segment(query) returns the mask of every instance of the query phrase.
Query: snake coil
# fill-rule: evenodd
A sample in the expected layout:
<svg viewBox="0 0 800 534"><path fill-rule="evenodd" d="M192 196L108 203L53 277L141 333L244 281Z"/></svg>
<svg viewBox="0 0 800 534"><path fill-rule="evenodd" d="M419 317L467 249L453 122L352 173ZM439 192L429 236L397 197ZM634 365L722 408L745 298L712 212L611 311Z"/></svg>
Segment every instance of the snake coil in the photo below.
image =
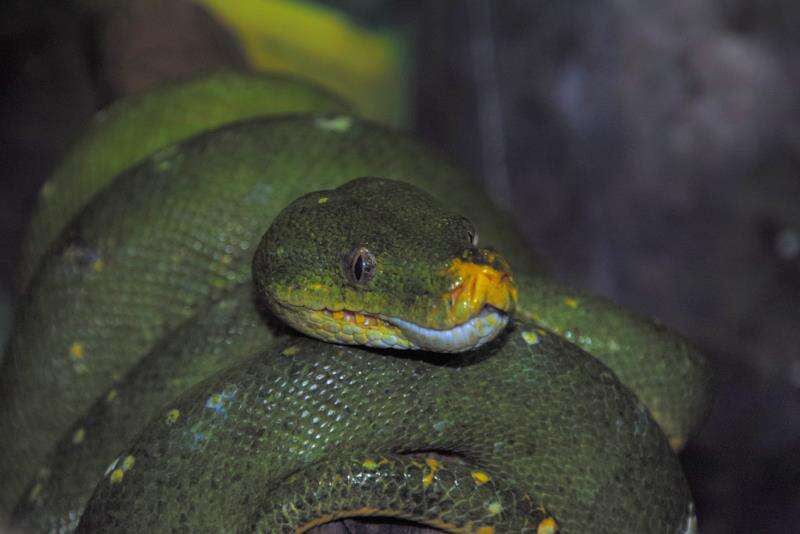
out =
<svg viewBox="0 0 800 534"><path fill-rule="evenodd" d="M543 274L512 226L459 171L409 137L348 115L344 104L320 90L293 80L222 73L123 101L101 114L43 190L23 262L24 296L0 377L0 475L4 481L0 512L37 531L303 531L342 517L378 515L408 519L450 532L692 532L695 526L691 497L675 455L704 411L708 371L696 349L661 327L602 300L562 287ZM255 297L249 268L256 245L276 215L295 198L312 191L332 190L359 176L380 176L409 183L470 217L484 240L505 253L515 270L519 293L517 318L502 336L477 350L448 358L395 354L330 344L298 336L263 309Z"/></svg>

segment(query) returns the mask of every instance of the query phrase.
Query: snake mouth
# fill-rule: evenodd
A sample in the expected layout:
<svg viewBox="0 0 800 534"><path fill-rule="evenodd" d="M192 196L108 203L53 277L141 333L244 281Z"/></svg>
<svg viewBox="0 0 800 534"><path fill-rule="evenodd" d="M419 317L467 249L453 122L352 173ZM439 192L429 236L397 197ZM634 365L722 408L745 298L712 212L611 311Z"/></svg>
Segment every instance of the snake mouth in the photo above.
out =
<svg viewBox="0 0 800 534"><path fill-rule="evenodd" d="M397 327L403 334L416 348L435 352L454 353L475 349L494 339L507 325L509 318L508 314L490 305L486 305L478 314L465 322L448 329L443 330L423 327L414 323L397 318L383 317L385 321Z"/></svg>
<svg viewBox="0 0 800 534"><path fill-rule="evenodd" d="M509 314L490 305L485 305L477 314L466 321L446 329L429 328L401 318L346 310L314 309L291 306L283 306L284 318L295 328L309 335L330 342L400 350L425 350L434 352L451 353L465 352L476 348L494 339L508 324Z"/></svg>

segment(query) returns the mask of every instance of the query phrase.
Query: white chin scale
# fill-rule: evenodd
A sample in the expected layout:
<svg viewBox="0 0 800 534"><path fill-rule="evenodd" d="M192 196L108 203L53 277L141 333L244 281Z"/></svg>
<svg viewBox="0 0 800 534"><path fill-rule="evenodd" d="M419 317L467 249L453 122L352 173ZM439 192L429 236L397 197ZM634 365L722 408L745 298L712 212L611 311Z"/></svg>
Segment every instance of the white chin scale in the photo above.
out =
<svg viewBox="0 0 800 534"><path fill-rule="evenodd" d="M494 308L487 306L475 317L462 324L447 330L428 329L401 319L389 317L381 317L386 321L398 327L406 338L420 349L436 352L453 353L468 351L478 347L492 340L504 329L508 322L508 315Z"/></svg>

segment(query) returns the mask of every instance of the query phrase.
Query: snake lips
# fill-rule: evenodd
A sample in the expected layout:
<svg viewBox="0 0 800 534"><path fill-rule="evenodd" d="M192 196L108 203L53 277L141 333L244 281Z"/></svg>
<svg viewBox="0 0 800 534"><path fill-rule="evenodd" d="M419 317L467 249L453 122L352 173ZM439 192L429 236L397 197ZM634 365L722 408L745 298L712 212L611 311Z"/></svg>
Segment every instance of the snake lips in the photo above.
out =
<svg viewBox="0 0 800 534"><path fill-rule="evenodd" d="M472 350L494 339L505 327L516 304L517 290L507 261L496 252L484 249L468 249L458 258L454 259L443 274L449 281L449 288L431 306L429 324L444 322L444 327L436 328L396 316L341 309L315 309L270 299L276 312L296 329L310 336L337 343L361 345L380 348L429 350L434 352L455 353Z"/></svg>
<svg viewBox="0 0 800 534"><path fill-rule="evenodd" d="M455 323L453 327L445 329L427 328L399 318L386 317L386 321L400 329L404 337L417 348L439 352L460 352L476 348L494 339L505 327L516 303L517 291L507 261L494 251L470 249L460 258L453 261L448 274L453 281L450 291L443 295L444 306L448 311L448 322Z"/></svg>

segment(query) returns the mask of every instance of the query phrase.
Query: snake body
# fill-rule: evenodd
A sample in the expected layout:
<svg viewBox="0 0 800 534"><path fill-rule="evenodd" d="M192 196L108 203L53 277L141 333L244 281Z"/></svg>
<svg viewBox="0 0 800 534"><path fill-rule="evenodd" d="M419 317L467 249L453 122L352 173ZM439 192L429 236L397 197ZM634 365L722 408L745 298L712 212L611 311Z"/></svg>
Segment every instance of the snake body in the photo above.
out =
<svg viewBox="0 0 800 534"><path fill-rule="evenodd" d="M139 530L292 531L351 515L382 515L408 519L453 532L561 531L566 532L690 532L694 525L691 498L670 445L679 449L705 408L708 375L701 356L688 343L654 323L621 310L606 301L558 285L539 271L535 259L504 216L456 169L408 137L351 116L310 113L253 119L212 130L157 150L97 189L48 246L32 275L0 376L0 471L6 483L1 496L5 513L14 508L14 522L45 530ZM511 264L518 293L516 317L505 331L479 349L452 356L373 351L300 337L262 309L250 272L253 253L275 217L296 198L314 191L346 191L346 183L359 176L380 176L415 186L398 190L385 180L387 205L414 213L404 190L434 199L424 209L467 214L483 240L501 251ZM282 243L318 243L320 251L339 234L327 224L305 233L285 233L275 224ZM413 301L415 283L386 286L369 303L396 307ZM307 111L339 109L341 104L323 97ZM371 228L383 222L355 212L351 219ZM321 279L311 273L295 291L306 291ZM409 230L430 220L422 214L408 218ZM442 244L430 239L423 245L435 251ZM392 234L374 234L372 239L392 241ZM408 245L408 257L425 255Z"/></svg>

